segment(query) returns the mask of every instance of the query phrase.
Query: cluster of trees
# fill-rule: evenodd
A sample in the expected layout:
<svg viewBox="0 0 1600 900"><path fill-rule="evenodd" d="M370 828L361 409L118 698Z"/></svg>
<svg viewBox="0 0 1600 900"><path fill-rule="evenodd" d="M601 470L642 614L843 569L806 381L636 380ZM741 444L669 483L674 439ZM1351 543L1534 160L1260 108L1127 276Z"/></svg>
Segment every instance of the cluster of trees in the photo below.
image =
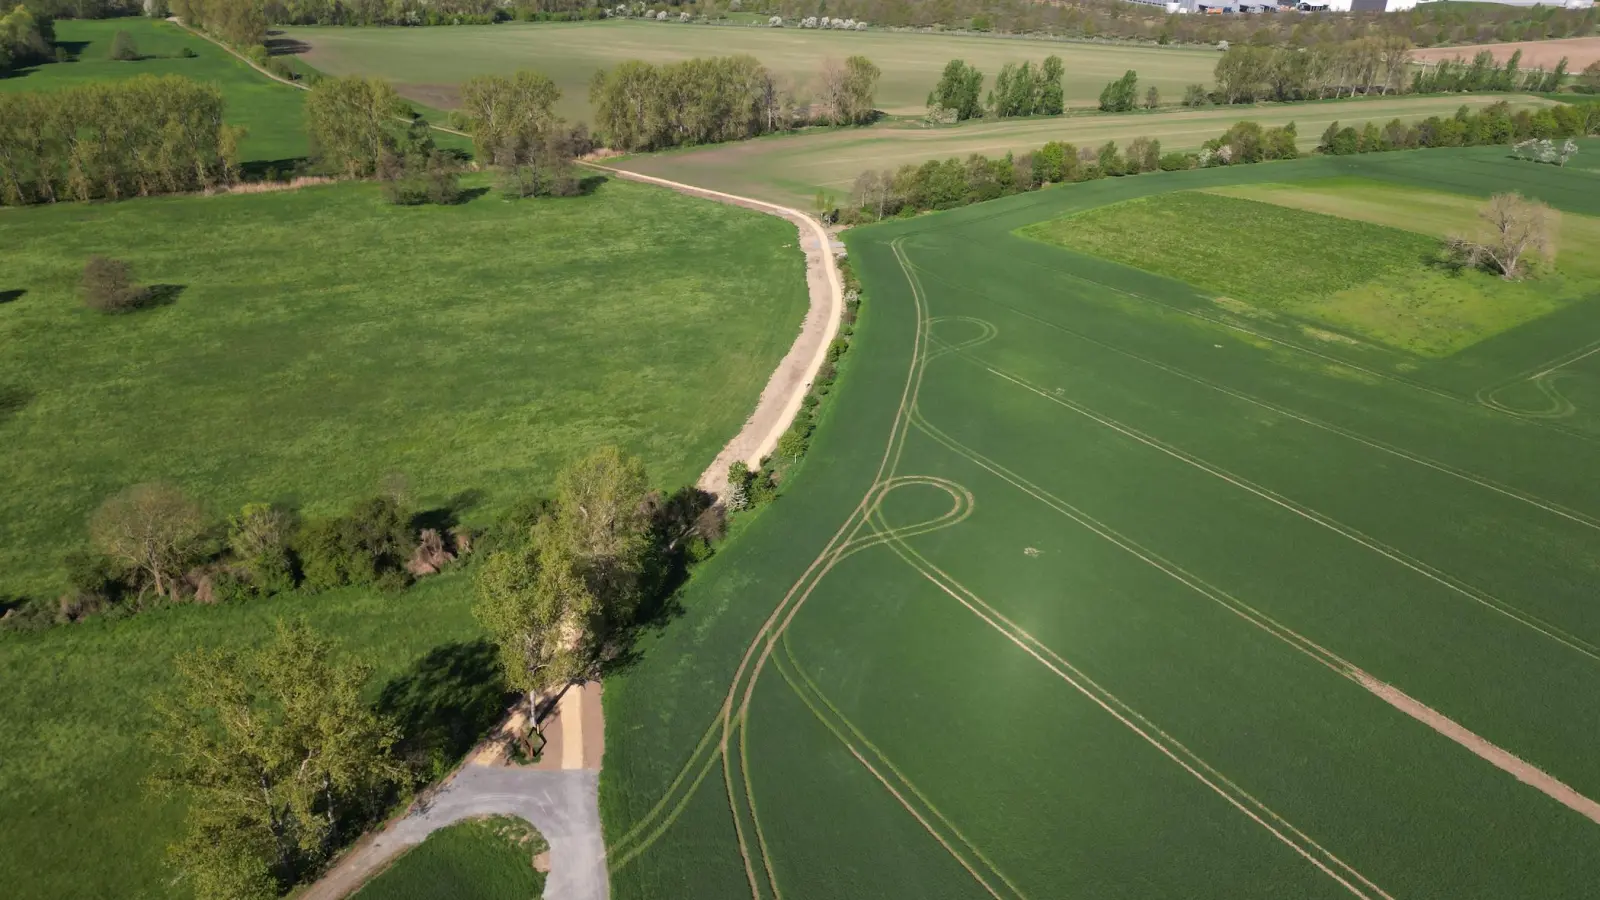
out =
<svg viewBox="0 0 1600 900"><path fill-rule="evenodd" d="M709 544L723 535L723 513L711 496L691 488L666 497L650 490L643 463L613 447L601 447L562 471L557 478L555 499L524 506L509 518L497 547L487 554L475 576L475 613L493 638L507 685L529 695L593 675L598 667L624 650L635 625L653 615L661 598L681 579L685 564L709 555Z"/></svg>
<svg viewBox="0 0 1600 900"><path fill-rule="evenodd" d="M930 120L949 123L990 115L997 118L1038 115L1059 115L1064 111L1063 88L1063 64L1059 57L1051 54L1036 69L1031 62L1005 63L985 101L983 93L984 73L960 59L949 60L927 100Z"/></svg>
<svg viewBox="0 0 1600 900"><path fill-rule="evenodd" d="M1469 64L1456 60L1443 60L1431 66L1425 65L1415 72L1412 82L1412 91L1423 93L1501 91L1529 91L1554 92L1560 88L1567 75L1568 61L1564 56L1551 71L1545 71L1542 66L1526 70L1520 67L1522 52L1519 48L1508 58L1504 65L1498 64L1489 51L1479 51ZM1600 76L1600 62L1591 66Z"/></svg>
<svg viewBox="0 0 1600 900"><path fill-rule="evenodd" d="M1513 154L1517 159L1552 164L1563 168L1571 157L1577 154L1580 148L1574 140L1568 137L1559 145L1549 138L1531 138L1520 141L1513 145Z"/></svg>
<svg viewBox="0 0 1600 900"><path fill-rule="evenodd" d="M362 661L341 657L330 642L314 633L304 621L278 622L272 642L241 652L199 649L176 658L174 687L156 699L151 741L157 761L151 780L152 791L163 800L187 800L186 826L182 838L168 850L170 859L198 900L272 900L317 871L343 844L377 821L397 793L419 779L394 752L402 732L393 719L378 713L364 699L373 669Z"/></svg>
<svg viewBox="0 0 1600 900"><path fill-rule="evenodd" d="M237 177L237 147L243 130L223 124L223 99L219 88L174 75L141 75L127 80L91 83L50 92L0 93L0 204L19 205L62 200L113 199L216 188Z"/></svg>
<svg viewBox="0 0 1600 900"><path fill-rule="evenodd" d="M1099 110L1109 112L1124 112L1134 109L1138 101L1138 77L1136 71L1128 69L1122 77L1105 85L1099 97Z"/></svg>
<svg viewBox="0 0 1600 900"><path fill-rule="evenodd" d="M462 124L473 137L477 160L501 172L501 187L506 197L521 198L543 195L569 196L580 192L580 181L573 160L593 149L584 125L570 128L552 111L561 94L551 79L540 73L523 69L511 76L477 76L462 85Z"/></svg>
<svg viewBox="0 0 1600 900"><path fill-rule="evenodd" d="M49 61L55 58L53 23L50 18L36 15L25 6L17 5L11 11L0 16L0 76L4 76L12 70Z"/></svg>
<svg viewBox="0 0 1600 900"><path fill-rule="evenodd" d="M67 589L57 600L33 599L4 619L8 628L27 630L99 616L120 617L168 604L183 602L217 603L268 597L296 590L313 592L351 585L398 591L420 577L437 573L472 550L472 536L463 530L425 526L425 519L407 506L401 489L394 487L353 505L347 513L334 517L302 519L292 509L251 502L221 523L207 515L201 505L172 484L155 482L134 485L108 498L89 518L89 550L75 552L66 557Z"/></svg>
<svg viewBox="0 0 1600 900"><path fill-rule="evenodd" d="M1531 111L1526 109L1512 112L1508 103L1501 101L1474 113L1462 105L1453 117L1443 118L1437 116L1409 125L1395 119L1383 126L1368 121L1360 128L1332 123L1324 133L1318 147L1319 152L1336 155L1436 147L1507 145L1526 140L1557 139L1600 134L1600 103L1562 104Z"/></svg>
<svg viewBox="0 0 1600 900"><path fill-rule="evenodd" d="M1319 44L1308 48L1274 48L1246 45L1230 46L1215 65L1215 91L1205 99L1221 103L1246 103L1266 99L1284 101L1332 98L1360 93L1404 92L1411 59L1411 43L1402 37L1367 37L1340 43Z"/></svg>
<svg viewBox="0 0 1600 900"><path fill-rule="evenodd" d="M871 120L879 70L865 57L854 56L842 62L828 61L822 70L820 102L808 108L792 90L786 90L760 62L746 54L726 57L700 58L659 66L638 60L627 61L610 70L596 72L589 94L595 109L595 127L613 148L635 151L737 140L786 129L811 121L830 124L860 124Z"/></svg>
<svg viewBox="0 0 1600 900"><path fill-rule="evenodd" d="M1600 16L1595 10L1565 10L1552 5L1531 8L1459 3L1422 4L1412 10L1394 13L1329 13L1287 16L1225 16L1169 15L1159 6L1131 5L1121 0L1075 0L1071 3L1039 3L1032 0L943 0L939 3L906 3L895 0L829 0L829 15L868 21L879 27L950 28L1088 38L1116 38L1164 43L1243 43L1296 46L1341 42L1368 35L1402 37L1419 46L1497 42L1583 36L1596 33ZM790 19L818 14L814 0L770 0L764 3L745 3L744 8Z"/></svg>
<svg viewBox="0 0 1600 900"><path fill-rule="evenodd" d="M242 47L263 44L268 26L274 23L268 12L268 4L262 0L167 0L169 11L191 27L200 28L231 44Z"/></svg>
<svg viewBox="0 0 1600 900"><path fill-rule="evenodd" d="M306 122L313 156L325 171L348 178L376 176L382 183L386 200L397 205L454 204L463 196L459 186L460 162L455 155L434 147L431 129L411 111L389 83L381 79L351 76L318 79L309 90L306 105Z"/></svg>

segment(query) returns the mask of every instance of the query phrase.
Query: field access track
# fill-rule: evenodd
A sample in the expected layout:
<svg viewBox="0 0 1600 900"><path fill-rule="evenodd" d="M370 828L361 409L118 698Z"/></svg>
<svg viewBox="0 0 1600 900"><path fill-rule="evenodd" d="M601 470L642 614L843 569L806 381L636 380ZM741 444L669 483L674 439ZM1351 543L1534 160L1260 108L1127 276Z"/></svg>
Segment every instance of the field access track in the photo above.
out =
<svg viewBox="0 0 1600 900"><path fill-rule="evenodd" d="M1073 185L846 234L868 301L839 393L791 490L693 579L679 621L647 642L635 667L607 683L608 754L601 790L614 897L991 897L1398 898L1583 898L1600 878L1600 760L1592 751L1600 682L1600 611L1591 600L1600 560L1600 295L1435 361L1359 342L1319 339L1295 323L1249 316L1179 283L1017 236L1019 227L1151 192L1344 175L1477 195L1514 188L1574 213L1600 214L1592 173L1510 162L1491 149L1321 159ZM1245 240L1219 242L1218 253L1250 251Z"/></svg>

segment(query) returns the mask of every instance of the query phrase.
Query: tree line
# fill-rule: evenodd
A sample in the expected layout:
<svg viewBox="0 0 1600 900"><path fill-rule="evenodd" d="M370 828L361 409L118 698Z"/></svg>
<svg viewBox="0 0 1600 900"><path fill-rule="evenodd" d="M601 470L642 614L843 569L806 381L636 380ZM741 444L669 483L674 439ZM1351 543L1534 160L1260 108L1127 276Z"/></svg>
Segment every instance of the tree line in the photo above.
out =
<svg viewBox="0 0 1600 900"><path fill-rule="evenodd" d="M0 78L13 70L50 61L55 58L53 23L49 17L36 15L25 6L19 5L0 17Z"/></svg>
<svg viewBox="0 0 1600 900"><path fill-rule="evenodd" d="M994 159L979 155L903 165L899 170L865 171L857 178L840 219L851 224L963 206L1064 182L1298 158L1298 135L1294 125L1266 128L1255 122L1241 121L1194 153L1163 153L1158 141L1141 137L1120 148L1113 140L1094 148L1053 141L1031 152ZM1408 125L1396 119L1383 126L1369 121L1359 128L1334 123L1323 136L1316 152L1334 155L1420 148L1508 144L1527 139L1551 139L1600 134L1600 103L1570 104L1513 112L1504 100L1475 113L1464 106L1452 118L1435 117Z"/></svg>
<svg viewBox="0 0 1600 900"><path fill-rule="evenodd" d="M1520 68L1521 50L1513 54L1504 65L1497 64L1490 51L1480 51L1471 63L1448 61L1418 68L1412 64L1411 45L1401 37L1367 38L1300 49L1234 46L1225 51L1214 69L1215 88L1208 92L1201 86L1192 86L1185 98L1191 106L1206 103L1247 103L1262 100L1292 101L1335 98L1359 94L1476 92L1487 91L1556 91L1568 72L1565 58L1552 70Z"/></svg>
<svg viewBox="0 0 1600 900"><path fill-rule="evenodd" d="M17 205L64 200L112 199L215 188L237 178L238 143L243 130L223 124L223 99L218 88L175 75L142 75L121 81L91 83L49 92L0 93L0 204Z"/></svg>
<svg viewBox="0 0 1600 900"><path fill-rule="evenodd" d="M595 110L595 129L616 150L639 151L743 139L808 124L862 124L871 120L879 70L867 59L856 55L842 61L826 60L820 75L819 97L809 105L751 55L699 58L660 66L634 59L595 74L589 94Z"/></svg>
<svg viewBox="0 0 1600 900"><path fill-rule="evenodd" d="M939 3L906 3L895 0L830 0L828 15L867 21L879 27L947 28L1092 39L1121 39L1162 43L1214 44L1222 42L1301 47L1324 43L1337 43L1368 36L1403 38L1422 47L1587 36L1600 31L1600 13L1594 9L1570 10L1550 5L1532 8L1460 3L1422 4L1409 11L1390 13L1323 13L1291 16L1221 15L1168 15L1162 7L1131 4L1117 0L1077 0L1069 4L1047 4L1024 0L945 0ZM818 6L810 0L769 0L763 3L745 3L743 9L792 18L816 15Z"/></svg>

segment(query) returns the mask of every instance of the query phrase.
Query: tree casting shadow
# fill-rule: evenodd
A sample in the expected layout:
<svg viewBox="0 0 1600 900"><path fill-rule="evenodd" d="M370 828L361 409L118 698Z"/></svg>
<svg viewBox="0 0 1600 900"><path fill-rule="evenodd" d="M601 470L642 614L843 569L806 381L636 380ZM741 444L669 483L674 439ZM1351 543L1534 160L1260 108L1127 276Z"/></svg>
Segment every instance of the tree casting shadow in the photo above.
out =
<svg viewBox="0 0 1600 900"><path fill-rule="evenodd" d="M437 647L415 663L410 671L386 683L378 702L378 711L393 718L403 734L397 749L398 755L424 771L448 766L465 753L497 723L516 697L504 684L493 645L482 639L469 643L458 642Z"/></svg>

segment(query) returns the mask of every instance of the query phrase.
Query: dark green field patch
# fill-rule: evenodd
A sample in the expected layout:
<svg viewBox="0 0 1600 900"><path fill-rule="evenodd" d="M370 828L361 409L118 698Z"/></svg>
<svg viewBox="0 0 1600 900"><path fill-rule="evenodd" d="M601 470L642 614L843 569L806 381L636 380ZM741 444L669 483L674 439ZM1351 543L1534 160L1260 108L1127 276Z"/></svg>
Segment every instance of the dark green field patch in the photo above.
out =
<svg viewBox="0 0 1600 900"><path fill-rule="evenodd" d="M1024 228L1024 235L1184 281L1225 298L1292 315L1423 356L1444 357L1579 298L1590 285L1556 276L1547 281L1509 282L1481 272L1452 273L1436 264L1440 241L1416 232L1233 197L1181 191L1112 204Z"/></svg>
<svg viewBox="0 0 1600 900"><path fill-rule="evenodd" d="M548 846L536 830L520 819L493 817L486 819L464 821L435 831L353 895L356 900L534 900L543 895L545 876L533 869L532 858Z"/></svg>

